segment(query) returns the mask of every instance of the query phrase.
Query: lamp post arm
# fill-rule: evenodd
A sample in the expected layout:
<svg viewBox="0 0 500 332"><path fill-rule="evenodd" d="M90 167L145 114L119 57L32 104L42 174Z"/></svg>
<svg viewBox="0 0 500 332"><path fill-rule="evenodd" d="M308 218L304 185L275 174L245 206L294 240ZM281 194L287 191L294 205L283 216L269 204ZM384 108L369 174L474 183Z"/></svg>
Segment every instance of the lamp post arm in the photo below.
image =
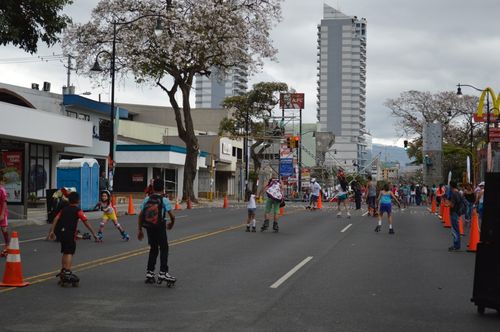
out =
<svg viewBox="0 0 500 332"><path fill-rule="evenodd" d="M460 84L460 83L456 86L459 88L461 88L463 86L472 88L476 90L477 91L483 92L482 91L485 89L481 89L476 87L472 85L466 84Z"/></svg>

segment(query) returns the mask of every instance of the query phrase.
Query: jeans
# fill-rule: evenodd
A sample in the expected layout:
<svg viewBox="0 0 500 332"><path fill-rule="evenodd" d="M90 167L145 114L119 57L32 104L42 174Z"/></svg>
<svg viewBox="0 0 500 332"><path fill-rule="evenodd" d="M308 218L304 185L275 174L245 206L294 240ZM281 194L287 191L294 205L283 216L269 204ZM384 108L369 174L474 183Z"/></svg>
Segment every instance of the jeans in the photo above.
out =
<svg viewBox="0 0 500 332"><path fill-rule="evenodd" d="M456 249L460 249L461 245L460 240L461 234L460 236L459 223L459 217L457 213L455 212L451 212L450 215L452 229L453 243L453 247Z"/></svg>
<svg viewBox="0 0 500 332"><path fill-rule="evenodd" d="M150 247L148 263L147 270L151 271L155 270L156 261L159 253L160 253L160 272L168 272L168 254L169 250L166 230L164 227L159 229L147 229L148 241Z"/></svg>

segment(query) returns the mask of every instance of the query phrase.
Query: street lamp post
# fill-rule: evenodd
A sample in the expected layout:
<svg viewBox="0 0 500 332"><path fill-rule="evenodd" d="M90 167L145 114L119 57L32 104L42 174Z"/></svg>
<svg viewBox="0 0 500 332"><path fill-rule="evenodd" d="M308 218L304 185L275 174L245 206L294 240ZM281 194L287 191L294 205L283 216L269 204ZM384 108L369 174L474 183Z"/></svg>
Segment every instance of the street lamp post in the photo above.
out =
<svg viewBox="0 0 500 332"><path fill-rule="evenodd" d="M156 25L154 30L156 37L160 36L163 31L160 18L163 16L156 14L149 14L138 17L133 20L125 22L112 21L113 29L112 49L111 53L105 50L100 51L96 56L94 64L90 70L96 72L102 72L103 70L98 61L99 56L104 53L111 57L110 76L111 74L111 93L110 116L110 133L111 131L110 143L108 167L109 167L108 174L108 179L111 191L112 191L113 181L113 177L115 141L115 102L115 77L116 47L117 25L126 25L131 24L141 19L148 17L157 17Z"/></svg>

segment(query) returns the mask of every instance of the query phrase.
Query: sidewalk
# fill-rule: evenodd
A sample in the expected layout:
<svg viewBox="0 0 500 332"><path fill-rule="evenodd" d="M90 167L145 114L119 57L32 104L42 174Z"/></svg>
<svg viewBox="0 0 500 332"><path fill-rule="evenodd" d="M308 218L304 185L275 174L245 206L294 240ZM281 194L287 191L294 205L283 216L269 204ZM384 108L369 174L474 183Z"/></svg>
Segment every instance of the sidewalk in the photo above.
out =
<svg viewBox="0 0 500 332"><path fill-rule="evenodd" d="M47 224L47 216L46 207L41 208L29 208L27 218L20 218L12 213L10 213L8 222L11 227L17 227L27 225L43 225ZM223 208L223 199L214 200L211 202L207 199L200 198L197 203L192 203L192 209L203 208ZM102 211L86 211L85 214L90 220L96 220L100 219L102 215ZM118 217L119 216L125 215L128 211L128 202L117 204ZM246 202L234 200L236 201L229 201L229 207L246 207ZM134 207L136 214L138 214L143 200L141 199L134 199ZM187 204L186 202L180 203L182 210L186 210ZM173 210L175 207L175 202L171 201Z"/></svg>

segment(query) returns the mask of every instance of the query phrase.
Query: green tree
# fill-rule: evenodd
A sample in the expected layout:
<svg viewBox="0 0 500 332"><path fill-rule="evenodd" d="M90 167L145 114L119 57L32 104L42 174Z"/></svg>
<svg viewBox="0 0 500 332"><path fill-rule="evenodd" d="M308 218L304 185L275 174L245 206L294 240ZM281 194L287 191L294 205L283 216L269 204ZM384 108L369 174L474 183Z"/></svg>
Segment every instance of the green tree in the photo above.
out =
<svg viewBox="0 0 500 332"><path fill-rule="evenodd" d="M223 102L223 107L233 110L231 118L224 118L221 122L219 132L220 135L228 135L234 138L241 138L247 136L246 129L248 123L248 134L254 141L250 148L250 153L254 166L253 175L257 177L261 168L263 155L266 149L270 147L273 141L270 137L282 137L284 128L270 122L273 110L279 102L279 93L288 91L288 87L286 83L274 82L261 82L254 85L252 90L241 96L235 96L226 98ZM256 192L256 181L253 181L253 186L252 191Z"/></svg>
<svg viewBox="0 0 500 332"><path fill-rule="evenodd" d="M262 66L264 59L273 58L277 51L273 46L270 37L270 29L281 20L281 0L240 0L224 1L202 0L193 1L189 0L101 0L93 11L90 22L73 27L64 38L63 47L66 53L73 55L76 60L76 66L79 71L88 74L97 53L109 54L107 60L111 61L110 52L115 29L117 39L115 56L117 69L121 75L132 74L138 83L152 84L162 89L166 94L174 112L179 136L186 145L186 155L184 167L183 198L197 201L194 191L194 183L197 173L200 148L195 133L191 111L190 96L196 75L211 76L213 71L222 78L237 66L245 66L251 72ZM153 34L157 21L163 25L163 33L158 36ZM99 77L103 80L109 80L109 70L105 70Z"/></svg>
<svg viewBox="0 0 500 332"><path fill-rule="evenodd" d="M73 0L0 0L0 43L3 45L12 44L32 54L37 52L37 44L39 40L51 46L59 40L58 34L72 21L68 16L59 13L65 5L73 3Z"/></svg>

